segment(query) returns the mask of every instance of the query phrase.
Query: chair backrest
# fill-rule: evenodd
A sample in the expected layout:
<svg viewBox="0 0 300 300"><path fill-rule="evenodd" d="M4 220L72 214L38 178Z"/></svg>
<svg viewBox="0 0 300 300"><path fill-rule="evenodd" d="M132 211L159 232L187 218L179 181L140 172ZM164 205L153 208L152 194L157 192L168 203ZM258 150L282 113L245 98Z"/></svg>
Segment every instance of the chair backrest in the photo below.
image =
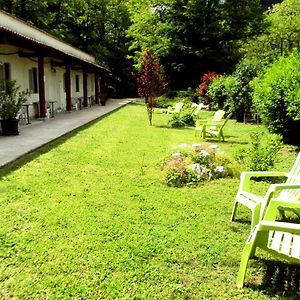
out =
<svg viewBox="0 0 300 300"><path fill-rule="evenodd" d="M179 102L175 104L174 112L181 112L179 111L183 108L184 104L185 103Z"/></svg>
<svg viewBox="0 0 300 300"><path fill-rule="evenodd" d="M212 124L206 129L211 130L213 131L217 129L217 128L221 128L218 126L216 126L218 122L219 123L221 121L225 114L225 111L221 110L219 110L215 112L213 117L211 121ZM216 124L213 123L215 122Z"/></svg>
<svg viewBox="0 0 300 300"><path fill-rule="evenodd" d="M222 121L223 120L221 120L217 122L216 121L214 125L212 122L212 125L207 128L208 133L210 131L221 132L228 121L230 119L231 115L230 113L226 118L226 119Z"/></svg>
<svg viewBox="0 0 300 300"><path fill-rule="evenodd" d="M212 122L216 122L221 121L225 114L225 111L223 110L219 110L215 112L213 118L212 117Z"/></svg>
<svg viewBox="0 0 300 300"><path fill-rule="evenodd" d="M286 182L288 184L300 184L300 153L299 153L295 161L293 166L288 175ZM300 200L300 189L288 189L290 190L286 190L282 191L278 197L278 198L289 199Z"/></svg>
<svg viewBox="0 0 300 300"><path fill-rule="evenodd" d="M204 105L205 104L201 103L195 106L193 107L195 107L194 114L195 117L199 117L198 116L201 110L204 106Z"/></svg>

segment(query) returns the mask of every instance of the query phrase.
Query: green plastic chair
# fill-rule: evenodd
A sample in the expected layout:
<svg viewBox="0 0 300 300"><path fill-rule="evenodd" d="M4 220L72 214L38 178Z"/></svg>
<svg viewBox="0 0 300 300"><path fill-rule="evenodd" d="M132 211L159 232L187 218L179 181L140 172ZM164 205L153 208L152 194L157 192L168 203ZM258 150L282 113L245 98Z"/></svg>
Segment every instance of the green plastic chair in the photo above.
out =
<svg viewBox="0 0 300 300"><path fill-rule="evenodd" d="M252 211L252 217L251 226L252 228L257 225L263 214L267 206L269 206L267 214L269 218L274 220L278 211L284 218L284 212L288 210L293 211L300 219L300 153L299 153L290 172L243 172L241 176L239 188L234 203L231 218L234 222L238 204L244 205ZM285 183L281 184L271 184L267 192L264 196L259 196L250 192L250 180L255 177L286 177L287 179Z"/></svg>
<svg viewBox="0 0 300 300"><path fill-rule="evenodd" d="M181 102L177 102L179 103L176 103L174 109L173 107L169 107L167 111L167 114L174 113L180 113L180 112L184 105L185 104Z"/></svg>
<svg viewBox="0 0 300 300"><path fill-rule="evenodd" d="M223 110L217 110L214 114L213 118L210 120L201 120L199 119L196 121L195 134L196 135L200 134L200 137L205 138L206 136L206 132L215 130L216 130L218 125L221 124L223 118L225 114L225 111Z"/></svg>
<svg viewBox="0 0 300 300"><path fill-rule="evenodd" d="M218 138L219 141L225 141L223 130L231 115L228 115L225 120L222 120L218 122L209 122L204 125L203 131L202 135L204 139L208 137L206 136L214 137Z"/></svg>
<svg viewBox="0 0 300 300"><path fill-rule="evenodd" d="M272 220L266 213L264 218L254 227L244 247L243 251L236 283L237 287L241 288L243 287L249 259L255 255L256 248L258 247L280 258L293 263L300 263L300 224L280 222Z"/></svg>

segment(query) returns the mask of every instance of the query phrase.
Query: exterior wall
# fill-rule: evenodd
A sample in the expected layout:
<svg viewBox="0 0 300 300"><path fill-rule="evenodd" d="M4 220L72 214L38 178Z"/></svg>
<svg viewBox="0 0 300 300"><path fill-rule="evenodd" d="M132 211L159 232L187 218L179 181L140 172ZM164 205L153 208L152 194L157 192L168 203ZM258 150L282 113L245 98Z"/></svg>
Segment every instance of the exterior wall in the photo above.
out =
<svg viewBox="0 0 300 300"><path fill-rule="evenodd" d="M22 49L13 46L0 44L0 62L6 63L10 63L11 79L16 81L21 86L21 90L29 89L30 85L29 80L29 69L38 68L38 60L36 57L32 58L21 57L17 54L10 54L21 50L30 51L29 49ZM51 68L51 59L46 57L45 60L45 86L46 106L50 107L49 101L55 101L54 107L56 111L60 112L61 111L66 110L66 95L64 87L64 75L66 71L64 67L55 67ZM83 71L79 71L71 70L71 88L72 102L75 103L78 98L83 96ZM88 84L87 89L88 93L88 97L94 95L95 95L95 78L94 74L89 73L87 82ZM39 93L32 93L30 97L29 103L39 103ZM31 118L37 114L37 104L29 105L29 111ZM79 75L79 92L76 91L76 75ZM3 55L8 54L10 55Z"/></svg>

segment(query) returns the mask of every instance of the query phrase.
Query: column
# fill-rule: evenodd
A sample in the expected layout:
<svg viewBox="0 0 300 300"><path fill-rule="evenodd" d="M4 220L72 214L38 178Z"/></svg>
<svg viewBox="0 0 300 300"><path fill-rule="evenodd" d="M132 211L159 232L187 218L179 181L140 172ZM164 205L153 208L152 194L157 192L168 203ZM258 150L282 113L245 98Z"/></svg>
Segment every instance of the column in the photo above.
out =
<svg viewBox="0 0 300 300"><path fill-rule="evenodd" d="M71 111L72 109L71 92L71 68L68 64L68 66L66 66L65 86L66 96L66 109L67 111Z"/></svg>
<svg viewBox="0 0 300 300"><path fill-rule="evenodd" d="M84 69L83 74L83 106L86 107L88 106L88 98L87 83L87 73Z"/></svg>
<svg viewBox="0 0 300 300"><path fill-rule="evenodd" d="M99 104L99 77L97 73L95 73L95 103L98 104Z"/></svg>
<svg viewBox="0 0 300 300"><path fill-rule="evenodd" d="M40 107L39 115L41 118L45 118L46 116L46 108L45 89L45 82L44 63L44 57L40 56L38 58L38 76L39 94L39 109Z"/></svg>

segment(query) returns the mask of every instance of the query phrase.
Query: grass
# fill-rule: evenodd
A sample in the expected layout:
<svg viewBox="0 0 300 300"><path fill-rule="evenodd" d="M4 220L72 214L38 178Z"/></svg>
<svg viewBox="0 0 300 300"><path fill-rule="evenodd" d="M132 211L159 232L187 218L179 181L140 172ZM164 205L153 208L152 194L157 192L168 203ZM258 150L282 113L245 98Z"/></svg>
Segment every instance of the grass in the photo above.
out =
<svg viewBox="0 0 300 300"><path fill-rule="evenodd" d="M158 110L154 116L154 126L148 126L145 108L139 104L132 104L113 114L30 154L0 171L0 298L5 299L217 299L279 299L282 295L287 296L286 286L275 288L273 279L264 276L269 269L268 264L263 260L254 261L247 275L247 288L239 290L234 286L242 249L250 229L250 213L244 209L240 211L240 222L229 223L233 199L239 183L239 179L227 179L212 181L196 188L169 188L164 183L160 168L161 161L179 144L191 144L197 141L192 128L180 129L167 128L167 115ZM228 140L219 147L231 154L237 146L245 147L249 141L249 132L264 130L256 125L236 124L231 120L225 131ZM296 155L291 147L283 152L277 168L288 171ZM291 294L300 297L298 289Z"/></svg>

